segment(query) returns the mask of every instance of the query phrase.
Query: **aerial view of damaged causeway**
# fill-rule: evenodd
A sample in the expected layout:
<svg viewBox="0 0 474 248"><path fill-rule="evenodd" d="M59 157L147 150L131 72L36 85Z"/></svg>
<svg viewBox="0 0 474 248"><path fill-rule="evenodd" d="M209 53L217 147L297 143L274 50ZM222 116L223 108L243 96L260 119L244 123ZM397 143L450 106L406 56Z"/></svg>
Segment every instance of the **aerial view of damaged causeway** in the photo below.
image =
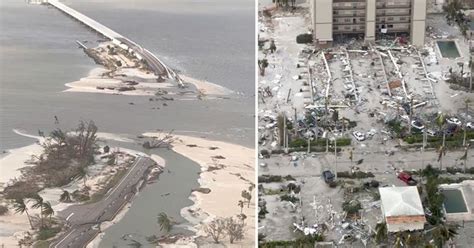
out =
<svg viewBox="0 0 474 248"><path fill-rule="evenodd" d="M6 0L0 3L0 80L1 84L0 159L0 247L207 247L251 247L255 246L255 150L254 103L255 1L212 0L203 2L152 0L77 1L39 0L20 1Z"/></svg>

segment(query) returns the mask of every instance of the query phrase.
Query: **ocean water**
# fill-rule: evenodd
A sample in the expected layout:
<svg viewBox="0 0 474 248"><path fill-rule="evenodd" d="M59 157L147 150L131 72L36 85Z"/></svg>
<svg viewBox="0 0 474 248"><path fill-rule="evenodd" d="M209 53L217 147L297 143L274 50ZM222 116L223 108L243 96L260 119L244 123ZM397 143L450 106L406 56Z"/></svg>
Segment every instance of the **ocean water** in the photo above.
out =
<svg viewBox="0 0 474 248"><path fill-rule="evenodd" d="M0 116L0 149L4 150L24 145L31 141L12 133L13 127L35 133L40 129L46 132L54 128L54 115L58 116L61 125L65 128L74 126L79 119L94 120L102 131L114 133L138 134L142 132L158 129L172 129L208 133L218 139L235 142L253 147L254 125L254 15L252 1L231 1L227 0L201 1L112 1L64 1L69 5L149 49L171 66L189 76L219 84L241 93L228 100L198 101L177 101L159 110L152 110L158 103L149 102L147 97L134 97L80 93L62 93L66 88L64 84L81 78L96 66L76 45L75 40L94 42L101 37L52 7L41 5L30 5L23 1L5 0L0 3L1 12L0 19ZM227 5L241 7L228 9Z"/></svg>

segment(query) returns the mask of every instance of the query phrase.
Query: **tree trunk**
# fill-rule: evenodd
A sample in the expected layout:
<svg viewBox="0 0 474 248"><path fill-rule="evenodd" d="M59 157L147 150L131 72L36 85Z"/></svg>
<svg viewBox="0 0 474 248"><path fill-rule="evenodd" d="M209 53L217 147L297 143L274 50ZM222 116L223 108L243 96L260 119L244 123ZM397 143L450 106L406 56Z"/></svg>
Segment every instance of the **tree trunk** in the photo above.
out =
<svg viewBox="0 0 474 248"><path fill-rule="evenodd" d="M34 229L33 225L31 221L31 218L27 210L25 210L25 212L27 216L29 223L32 229Z"/></svg>

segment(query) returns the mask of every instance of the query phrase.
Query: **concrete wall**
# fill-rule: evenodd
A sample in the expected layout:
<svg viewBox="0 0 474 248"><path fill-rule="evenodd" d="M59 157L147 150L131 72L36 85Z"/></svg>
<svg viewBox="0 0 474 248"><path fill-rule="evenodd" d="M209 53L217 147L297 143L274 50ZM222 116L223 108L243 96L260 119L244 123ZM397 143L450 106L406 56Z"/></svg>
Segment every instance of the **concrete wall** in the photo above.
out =
<svg viewBox="0 0 474 248"><path fill-rule="evenodd" d="M366 3L366 19L365 36L365 40L368 41L373 41L375 40L375 36L376 12L376 0L367 0Z"/></svg>
<svg viewBox="0 0 474 248"><path fill-rule="evenodd" d="M332 0L311 0L311 8L313 23L313 32L314 40L316 44L324 45L332 42L333 38L333 30L332 32L333 24L333 17Z"/></svg>
<svg viewBox="0 0 474 248"><path fill-rule="evenodd" d="M412 0L412 6L411 29L411 43L416 46L422 46L424 45L425 37L425 32L426 26L425 22L426 18L427 0Z"/></svg>

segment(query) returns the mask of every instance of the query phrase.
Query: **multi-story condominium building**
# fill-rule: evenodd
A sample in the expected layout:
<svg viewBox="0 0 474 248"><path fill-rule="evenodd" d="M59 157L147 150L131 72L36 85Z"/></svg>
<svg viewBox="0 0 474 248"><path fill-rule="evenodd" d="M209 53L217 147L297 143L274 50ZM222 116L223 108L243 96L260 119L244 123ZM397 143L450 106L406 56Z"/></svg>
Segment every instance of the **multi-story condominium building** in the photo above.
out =
<svg viewBox="0 0 474 248"><path fill-rule="evenodd" d="M409 35L411 43L418 46L424 45L425 31L426 8L427 0L309 0L313 31L313 36L315 43L321 46L330 46L335 38L351 35L363 36L366 41L373 41L377 38L385 35L405 33Z"/></svg>

